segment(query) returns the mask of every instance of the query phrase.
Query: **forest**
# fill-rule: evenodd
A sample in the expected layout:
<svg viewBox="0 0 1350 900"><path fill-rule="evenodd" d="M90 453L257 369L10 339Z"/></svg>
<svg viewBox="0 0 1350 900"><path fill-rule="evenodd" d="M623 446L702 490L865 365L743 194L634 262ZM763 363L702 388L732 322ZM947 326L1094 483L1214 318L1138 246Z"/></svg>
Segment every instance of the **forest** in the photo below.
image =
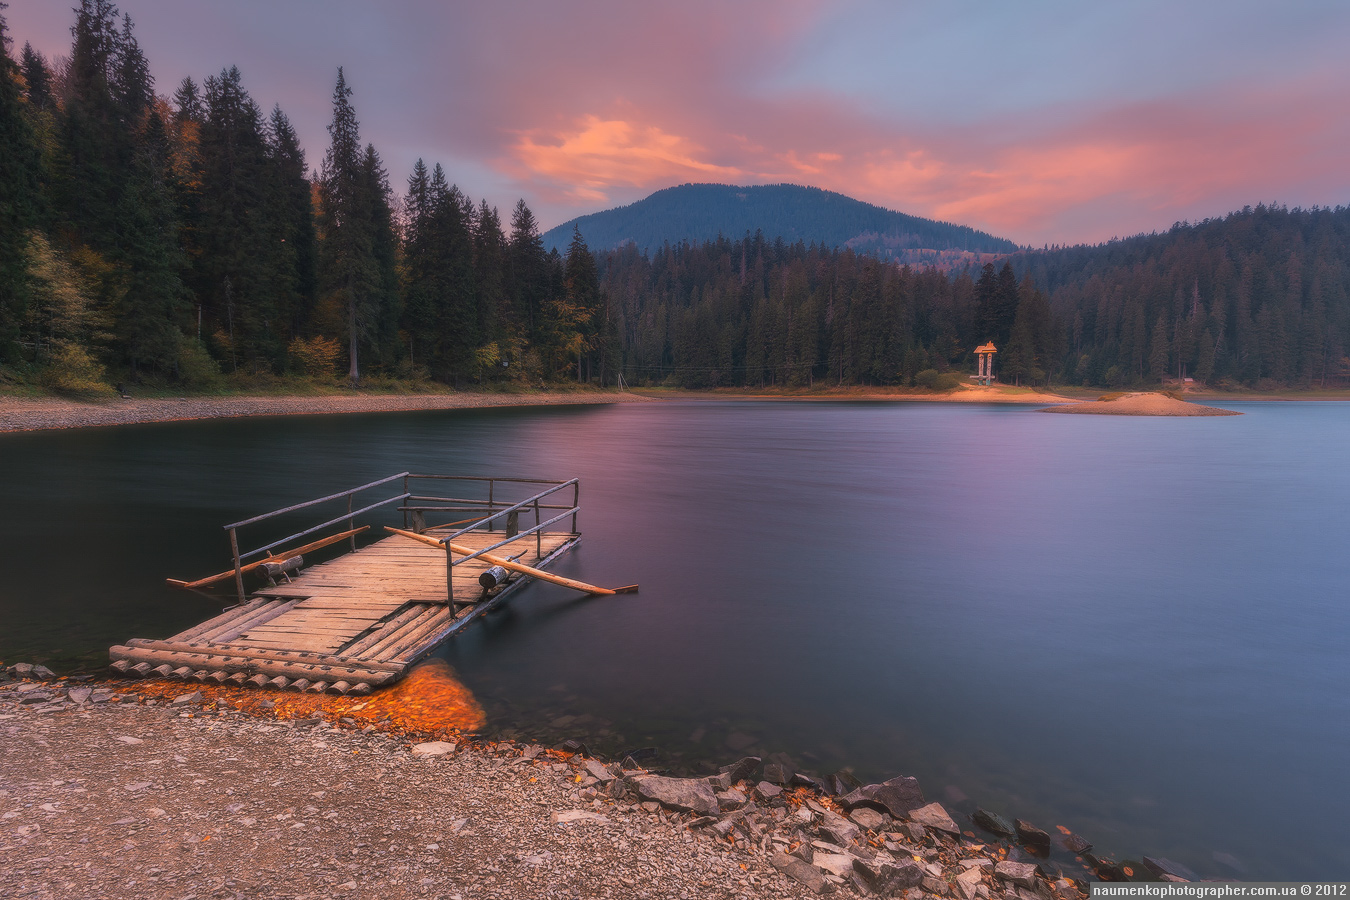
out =
<svg viewBox="0 0 1350 900"><path fill-rule="evenodd" d="M973 367L972 348L991 339L999 349L996 371L1003 382L1121 387L1189 378L1218 387L1345 387L1350 374L1350 210L1267 205L1106 244L942 257L942 265L908 265L843 244L797 240L761 230L699 240L666 240L593 252L578 227L563 249L548 249L526 202L516 202L505 225L496 207L463 194L439 164L418 161L396 191L375 146L361 140L354 88L336 71L329 145L317 166L311 166L284 111L260 109L236 67L159 92L130 20L108 0L80 0L68 58L46 59L26 44L18 52L0 24L0 385L34 385L65 393L98 393L116 382L196 391L280 379L433 381L457 387L573 381L603 385L739 386L894 385L947 388ZM681 214L716 218L716 207L693 211L694 191L671 189ZM840 202L831 207L851 229L855 208Z"/></svg>

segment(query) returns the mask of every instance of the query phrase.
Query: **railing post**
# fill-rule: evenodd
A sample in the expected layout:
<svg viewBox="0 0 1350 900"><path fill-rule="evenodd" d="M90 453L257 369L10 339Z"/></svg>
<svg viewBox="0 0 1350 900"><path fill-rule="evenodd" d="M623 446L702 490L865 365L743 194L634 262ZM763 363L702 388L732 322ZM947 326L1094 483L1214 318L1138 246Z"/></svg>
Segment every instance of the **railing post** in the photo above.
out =
<svg viewBox="0 0 1350 900"><path fill-rule="evenodd" d="M353 494L347 494L347 511L349 514L347 521L347 530L353 530L353 518L349 515L352 511L352 506ZM356 549L356 539L354 534L349 538L350 550L354 552ZM403 504L406 505L406 500Z"/></svg>
<svg viewBox="0 0 1350 900"><path fill-rule="evenodd" d="M541 531L535 530L536 540L536 560L542 559L542 535ZM535 526L537 529L541 521L539 500L536 498L534 502Z"/></svg>
<svg viewBox="0 0 1350 900"><path fill-rule="evenodd" d="M241 604L245 601L245 595L242 577L242 571L239 547L237 536L237 532L235 528L230 528L229 532L235 571L235 577L238 599Z"/></svg>
<svg viewBox="0 0 1350 900"><path fill-rule="evenodd" d="M494 495L494 479L488 478L489 489L488 508L489 514L495 512ZM495 531L495 520L489 519L487 531L491 532Z"/></svg>
<svg viewBox="0 0 1350 900"><path fill-rule="evenodd" d="M454 601L453 568L453 560L452 551L448 542L445 544L446 558L447 588L447 602L453 611Z"/></svg>
<svg viewBox="0 0 1350 900"><path fill-rule="evenodd" d="M574 481L573 485L574 489L574 496L572 505L574 510L579 507L579 481ZM573 511L572 518L572 533L577 535L577 514Z"/></svg>
<svg viewBox="0 0 1350 900"><path fill-rule="evenodd" d="M404 530L407 530L409 526L409 514L406 508L403 510L403 526ZM403 478L403 493L408 494L409 477L406 473ZM407 507L407 502L405 499L404 506Z"/></svg>

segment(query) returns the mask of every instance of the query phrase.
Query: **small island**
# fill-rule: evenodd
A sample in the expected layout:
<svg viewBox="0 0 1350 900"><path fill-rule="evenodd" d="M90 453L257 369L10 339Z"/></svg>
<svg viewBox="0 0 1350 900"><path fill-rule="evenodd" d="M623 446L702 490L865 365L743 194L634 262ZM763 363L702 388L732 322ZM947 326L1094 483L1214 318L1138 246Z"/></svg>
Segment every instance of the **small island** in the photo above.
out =
<svg viewBox="0 0 1350 900"><path fill-rule="evenodd" d="M1239 412L1189 402L1161 392L1127 392L1104 395L1096 400L1045 408L1042 412L1108 415L1181 417L1186 416L1226 416L1243 415Z"/></svg>

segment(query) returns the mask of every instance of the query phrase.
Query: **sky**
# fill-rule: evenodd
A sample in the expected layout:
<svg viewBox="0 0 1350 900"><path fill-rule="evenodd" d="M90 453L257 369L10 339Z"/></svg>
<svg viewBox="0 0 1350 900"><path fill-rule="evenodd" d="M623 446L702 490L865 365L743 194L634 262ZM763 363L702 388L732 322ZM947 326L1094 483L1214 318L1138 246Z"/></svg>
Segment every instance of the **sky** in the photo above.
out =
<svg viewBox="0 0 1350 900"><path fill-rule="evenodd" d="M296 126L312 167L323 160L337 68L343 66L364 139L376 145L399 192L417 158L440 164L465 193L508 212L523 197L544 229L585 213L633 202L661 188L688 182L811 184L906 213L969 225L1026 245L1093 243L1215 216L1256 203L1333 206L1350 204L1350 2L1219 0L1101 2L934 0L685 0L676 4L609 0L454 2L423 0L122 0L162 95L234 64L264 112L278 103ZM74 0L11 0L7 15L16 53L26 40L47 57L68 56Z"/></svg>

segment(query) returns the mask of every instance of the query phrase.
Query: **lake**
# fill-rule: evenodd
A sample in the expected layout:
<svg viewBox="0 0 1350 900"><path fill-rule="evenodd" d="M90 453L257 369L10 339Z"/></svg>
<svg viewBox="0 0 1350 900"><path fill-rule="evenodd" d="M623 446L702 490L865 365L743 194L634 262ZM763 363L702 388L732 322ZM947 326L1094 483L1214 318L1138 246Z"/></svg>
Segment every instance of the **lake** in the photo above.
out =
<svg viewBox="0 0 1350 900"><path fill-rule="evenodd" d="M105 662L107 646L131 637L165 637L216 612L221 604L163 585L228 567L224 523L401 471L581 478L581 545L555 571L599 584L642 584L638 595L581 599L561 588L535 584L442 651L487 709L490 733L550 741L576 737L603 754L657 746L656 766L696 773L746 754L784 754L797 768L823 775L848 766L864 781L908 773L955 814L982 806L1051 831L1062 824L1118 857L1167 856L1206 876L1272 880L1350 877L1342 824L1350 806L1350 614L1346 538L1350 530L1350 407L1338 402L1222 403L1246 415L1220 418L1054 417L1025 407L886 402L676 401L645 404L209 421L0 436L5 488L0 499L0 658L47 659L55 668Z"/></svg>

